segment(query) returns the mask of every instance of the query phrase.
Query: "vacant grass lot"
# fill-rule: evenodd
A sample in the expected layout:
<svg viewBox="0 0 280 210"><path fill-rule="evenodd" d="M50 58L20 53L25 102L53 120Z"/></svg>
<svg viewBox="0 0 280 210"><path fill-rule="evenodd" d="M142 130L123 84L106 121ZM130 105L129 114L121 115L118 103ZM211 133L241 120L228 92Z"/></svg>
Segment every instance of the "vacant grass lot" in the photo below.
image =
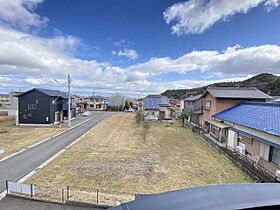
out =
<svg viewBox="0 0 280 210"><path fill-rule="evenodd" d="M5 152L2 154L0 154L0 159L19 151L40 141L48 138L55 135L64 130L65 130L65 128L61 128L41 127L17 127L13 124L15 124L15 119L12 117L0 116L0 149L4 149Z"/></svg>
<svg viewBox="0 0 280 210"><path fill-rule="evenodd" d="M181 127L177 121L172 125L166 122L157 122L151 123L151 127L145 143L141 134L142 128L136 125L134 118L134 114L119 114L108 118L92 130L91 132L44 168L31 177L26 183L30 183L52 187L64 187L68 185L73 188L77 186L84 188L96 188L135 193L156 193L190 187L203 185L233 183L248 182L252 182L251 180L219 154L213 150L196 135L188 129Z"/></svg>

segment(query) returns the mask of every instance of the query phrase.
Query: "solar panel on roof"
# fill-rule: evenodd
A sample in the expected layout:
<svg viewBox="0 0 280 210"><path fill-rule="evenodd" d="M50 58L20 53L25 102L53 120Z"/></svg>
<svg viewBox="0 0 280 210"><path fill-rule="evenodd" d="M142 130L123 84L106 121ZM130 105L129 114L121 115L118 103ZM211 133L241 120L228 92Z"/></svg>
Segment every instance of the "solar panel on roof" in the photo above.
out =
<svg viewBox="0 0 280 210"><path fill-rule="evenodd" d="M144 109L148 109L157 110L159 109L159 105L167 105L168 107L169 103L167 99L168 98L162 97L147 97L145 98L144 99Z"/></svg>

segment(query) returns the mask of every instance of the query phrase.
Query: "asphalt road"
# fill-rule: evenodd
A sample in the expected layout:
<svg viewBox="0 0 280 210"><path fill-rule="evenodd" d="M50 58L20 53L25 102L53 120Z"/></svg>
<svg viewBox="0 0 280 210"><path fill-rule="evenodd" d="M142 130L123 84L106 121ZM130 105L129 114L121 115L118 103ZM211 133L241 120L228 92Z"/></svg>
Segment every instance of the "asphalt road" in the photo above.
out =
<svg viewBox="0 0 280 210"><path fill-rule="evenodd" d="M90 120L70 130L68 130L62 134L38 145L21 153L9 158L2 162L0 162L0 193L5 190L5 180L15 180L29 172L33 169L37 167L74 141L100 122L106 118L115 113L105 112L95 112Z"/></svg>

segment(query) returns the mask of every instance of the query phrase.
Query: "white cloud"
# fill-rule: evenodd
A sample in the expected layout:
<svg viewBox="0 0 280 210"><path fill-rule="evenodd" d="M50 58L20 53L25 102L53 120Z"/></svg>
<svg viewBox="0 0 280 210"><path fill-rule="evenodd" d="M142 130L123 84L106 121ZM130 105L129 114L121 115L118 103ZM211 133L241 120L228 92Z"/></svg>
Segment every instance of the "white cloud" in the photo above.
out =
<svg viewBox="0 0 280 210"><path fill-rule="evenodd" d="M256 74L264 72L278 73L280 68L280 47L276 45L265 45L246 48L242 48L238 45L236 46L227 48L224 52L212 51L193 51L182 56L176 59L172 59L168 57L160 58L151 58L147 63L141 63L128 67L128 69L144 73L144 72L156 75L156 74L172 72L182 73L182 74L188 71L196 70L207 71L214 74L222 76L227 75L238 75L242 74L246 75L251 74Z"/></svg>
<svg viewBox="0 0 280 210"><path fill-rule="evenodd" d="M167 24L170 24L172 21L176 23L171 28L173 34L177 34L178 35L190 33L193 34L200 34L213 25L219 21L226 21L228 17L229 17L237 13L246 13L252 8L256 7L262 3L264 3L264 5L267 9L269 11L274 8L279 6L280 0L233 0L235 1L227 0L189 0L189 1L177 3L174 4L168 8L163 12L163 16Z"/></svg>
<svg viewBox="0 0 280 210"><path fill-rule="evenodd" d="M116 55L118 53L116 51L112 51L112 55Z"/></svg>
<svg viewBox="0 0 280 210"><path fill-rule="evenodd" d="M118 47L128 47L134 44L134 42L126 40L121 40L113 42L113 46L114 45Z"/></svg>
<svg viewBox="0 0 280 210"><path fill-rule="evenodd" d="M38 5L42 3L45 0L1 0L0 3L0 23L6 25L19 27L25 31L31 28L40 28L46 26L49 19L46 17L40 17L38 14L34 13L34 11Z"/></svg>
<svg viewBox="0 0 280 210"><path fill-rule="evenodd" d="M75 91L86 93L90 93L93 88L105 94L120 93L130 95L134 95L152 93L159 93L167 89L182 88L191 88L223 80L223 76L227 75L233 77L237 75L254 75L260 73L267 72L279 74L280 64L280 47L276 45L265 45L243 48L238 45L226 49L222 52L214 51L193 51L185 54L175 59L167 57L159 58L151 58L149 61L121 68L107 63L98 62L95 60L86 60L75 58L75 53L69 53L69 51L75 52L75 48L79 47L80 41L74 37L68 36L58 36L52 39L45 39L32 35L6 28L0 27L0 76L0 91L20 88L25 89L35 87L42 87L60 89L61 87L53 81L53 78L64 79L67 73L71 74L73 78L72 89ZM213 75L219 75L217 80L206 81L192 80L181 80L170 82L149 82L150 77L159 77L169 72L175 72L183 74L193 70L200 70ZM17 76L13 79L11 75ZM18 79L19 76L23 78Z"/></svg>
<svg viewBox="0 0 280 210"><path fill-rule="evenodd" d="M118 56L124 56L130 59L134 59L133 60L138 58L138 54L136 50L130 49L123 49L125 50L121 50L118 52Z"/></svg>

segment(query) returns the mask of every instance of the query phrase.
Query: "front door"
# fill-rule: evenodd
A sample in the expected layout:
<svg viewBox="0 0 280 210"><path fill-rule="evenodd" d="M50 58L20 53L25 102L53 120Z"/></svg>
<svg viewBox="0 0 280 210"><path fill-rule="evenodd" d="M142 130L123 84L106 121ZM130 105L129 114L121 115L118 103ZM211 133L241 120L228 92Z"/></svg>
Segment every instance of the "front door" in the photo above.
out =
<svg viewBox="0 0 280 210"><path fill-rule="evenodd" d="M165 111L160 111L159 113L159 117L160 119L164 119L165 117Z"/></svg>

